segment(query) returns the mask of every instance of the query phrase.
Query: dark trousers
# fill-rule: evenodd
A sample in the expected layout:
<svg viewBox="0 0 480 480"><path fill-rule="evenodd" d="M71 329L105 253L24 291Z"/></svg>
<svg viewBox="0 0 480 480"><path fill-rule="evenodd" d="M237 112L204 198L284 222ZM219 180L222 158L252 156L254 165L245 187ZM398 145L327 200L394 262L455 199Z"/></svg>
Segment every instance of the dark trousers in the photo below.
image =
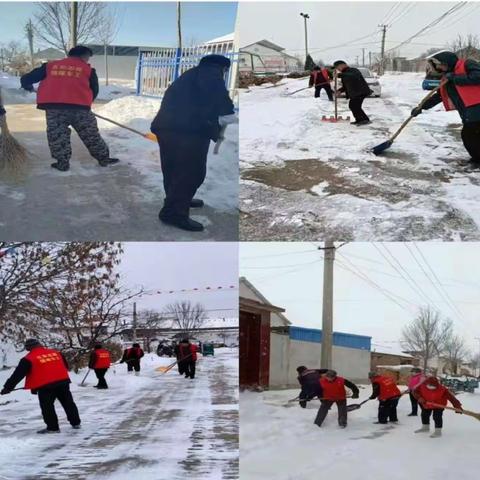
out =
<svg viewBox="0 0 480 480"><path fill-rule="evenodd" d="M38 397L43 418L49 430L59 430L58 418L56 413L54 404L57 399L62 406L67 416L68 420L72 426L79 425L81 422L78 410L71 394L69 384L65 383L49 388L50 387L44 388L38 390Z"/></svg>
<svg viewBox="0 0 480 480"><path fill-rule="evenodd" d="M409 395L411 403L412 409L412 414L417 415L418 413L418 402L417 400L411 392L410 391Z"/></svg>
<svg viewBox="0 0 480 480"><path fill-rule="evenodd" d="M184 373L186 377L188 377L192 379L195 377L196 369L196 361L190 360L186 360L181 362L183 365L183 373Z"/></svg>
<svg viewBox="0 0 480 480"><path fill-rule="evenodd" d="M461 132L461 137L465 148L471 157L472 161L480 164L480 122L473 122L464 124Z"/></svg>
<svg viewBox="0 0 480 480"><path fill-rule="evenodd" d="M349 107L354 117L356 122L365 121L369 121L369 118L362 108L363 101L364 101L366 97L362 96L363 97L351 98L349 101Z"/></svg>
<svg viewBox="0 0 480 480"><path fill-rule="evenodd" d="M399 397L391 399L379 401L378 416L378 422L384 424L388 423L388 421L394 422L398 421L397 412L397 406L399 401Z"/></svg>
<svg viewBox="0 0 480 480"><path fill-rule="evenodd" d="M127 367L128 371L133 371L139 372L140 370L140 360L129 360L127 363Z"/></svg>
<svg viewBox="0 0 480 480"><path fill-rule="evenodd" d="M206 174L208 152L210 139L198 134L163 131L156 133L159 140L160 155L164 187L166 196L160 216L164 218L184 218L189 216L190 203L199 187L203 184Z"/></svg>
<svg viewBox="0 0 480 480"><path fill-rule="evenodd" d="M316 98L320 97L321 91L323 89L325 89L327 95L329 100L332 101L333 101L333 92L331 86L328 84L324 84L326 85L321 85L315 86L315 90L314 97Z"/></svg>
<svg viewBox="0 0 480 480"><path fill-rule="evenodd" d="M94 370L98 380L97 388L103 389L107 389L108 385L105 379L105 375L108 369L96 369Z"/></svg>
<svg viewBox="0 0 480 480"><path fill-rule="evenodd" d="M435 428L442 428L443 426L443 414L444 410L442 409L426 409L422 408L421 417L423 426L424 425L429 425L430 423L430 418L432 415L432 411L433 413L433 421L434 419Z"/></svg>
<svg viewBox="0 0 480 480"><path fill-rule="evenodd" d="M332 405L335 403L337 404L338 414L338 424L341 426L347 426L347 404L346 400L342 400L336 402L328 400L322 400L321 405L318 411L316 418L314 422L316 425L321 426L327 415Z"/></svg>
<svg viewBox="0 0 480 480"><path fill-rule="evenodd" d="M72 154L71 143L71 127L75 130L84 144L87 148L91 156L100 162L109 158L109 149L99 132L96 118L90 110L64 109L50 109L46 110L47 132L47 137L50 150L52 156L61 166L68 166Z"/></svg>

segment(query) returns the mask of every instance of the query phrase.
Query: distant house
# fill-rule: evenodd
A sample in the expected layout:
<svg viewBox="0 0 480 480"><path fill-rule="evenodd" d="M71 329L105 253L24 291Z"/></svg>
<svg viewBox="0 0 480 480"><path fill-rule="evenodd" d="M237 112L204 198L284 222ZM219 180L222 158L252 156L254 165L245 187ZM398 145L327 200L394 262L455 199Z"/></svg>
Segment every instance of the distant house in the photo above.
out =
<svg viewBox="0 0 480 480"><path fill-rule="evenodd" d="M239 69L240 73L244 73L251 72L255 74L284 73L296 71L302 68L301 62L297 58L286 53L284 48L273 43L267 40L262 40L255 43L240 48L239 63Z"/></svg>
<svg viewBox="0 0 480 480"><path fill-rule="evenodd" d="M65 58L65 54L63 51L53 48L49 48L42 50L38 50L34 55L34 59L36 63L44 63L49 61L62 59Z"/></svg>
<svg viewBox="0 0 480 480"><path fill-rule="evenodd" d="M388 352L380 351L371 351L371 370L373 371L379 366L391 366L410 365L419 366L420 360L409 354L404 352L400 351L389 350Z"/></svg>

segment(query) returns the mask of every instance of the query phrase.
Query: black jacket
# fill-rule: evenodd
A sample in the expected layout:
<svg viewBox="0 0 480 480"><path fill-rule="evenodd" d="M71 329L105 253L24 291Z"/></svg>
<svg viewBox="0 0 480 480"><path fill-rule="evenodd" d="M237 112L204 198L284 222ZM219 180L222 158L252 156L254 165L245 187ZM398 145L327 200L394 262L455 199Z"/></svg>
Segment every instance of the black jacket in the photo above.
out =
<svg viewBox="0 0 480 480"><path fill-rule="evenodd" d="M184 133L199 134L214 141L218 140L220 132L220 126L218 122L219 116L234 114L234 106L229 96L225 85L222 68L217 65L207 64L195 67L187 71L171 84L165 93L160 109L151 125L151 131L161 137L161 131L174 131Z"/></svg>
<svg viewBox="0 0 480 480"><path fill-rule="evenodd" d="M38 83L45 79L47 74L47 68L46 70L47 63L44 63L39 67L24 75L20 78L21 86L24 89L31 92L34 90L33 84ZM37 108L42 110L53 109L67 109L90 110L90 107L81 105L67 104L38 104ZM93 99L97 98L99 91L99 84L97 75L95 69L92 68L89 82L93 95Z"/></svg>
<svg viewBox="0 0 480 480"><path fill-rule="evenodd" d="M466 108L457 91L457 86L474 85L480 85L480 63L473 60L467 60L465 64L466 75L454 75L453 71L458 60L457 56L448 52L442 52L444 57L448 56L447 60L442 58L440 60L445 61L449 66L449 72L447 72L447 77L449 81L446 85L447 93L458 111L463 123L480 122L480 104L469 107ZM441 93L437 93L429 99L422 108L426 110L432 108L442 102ZM439 53L436 57L441 56Z"/></svg>
<svg viewBox="0 0 480 480"><path fill-rule="evenodd" d="M342 86L339 90L346 93L347 98L352 99L369 96L372 92L361 72L356 68L351 67L347 67L343 72L338 74L338 78L342 79Z"/></svg>
<svg viewBox="0 0 480 480"><path fill-rule="evenodd" d="M13 373L5 383L3 389L7 393L13 391L18 384L25 378L30 371L32 366L31 362L25 358L22 358ZM72 382L68 379L69 380L63 380L45 385L38 390L51 389L61 384L68 384ZM68 363L62 353L62 358L66 368L69 369ZM37 390L33 390L31 391L36 394Z"/></svg>

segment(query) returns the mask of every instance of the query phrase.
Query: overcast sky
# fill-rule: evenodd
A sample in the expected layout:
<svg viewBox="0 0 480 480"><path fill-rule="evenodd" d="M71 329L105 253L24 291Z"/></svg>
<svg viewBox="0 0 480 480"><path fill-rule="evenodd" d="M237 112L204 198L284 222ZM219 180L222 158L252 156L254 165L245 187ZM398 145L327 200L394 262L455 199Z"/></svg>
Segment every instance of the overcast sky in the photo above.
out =
<svg viewBox="0 0 480 480"><path fill-rule="evenodd" d="M263 39L269 40L287 49L288 53L304 55L304 21L300 13L308 13L309 50L315 61L322 59L326 64L338 59L354 62L358 54L361 63L363 46L367 60L369 51L376 53L380 52L381 36L378 25L385 23L392 26L387 29L386 42L387 50L394 47L414 34L455 5L453 2L336 2L253 2L241 2L238 9L238 22L241 47ZM412 58L433 47L440 49L455 38L458 34L479 34L480 16L480 2L469 2L469 4L447 17L442 23L415 39L408 45L400 49L400 55ZM336 48L330 47L352 42L352 45ZM371 34L375 34L359 41L353 41Z"/></svg>
<svg viewBox="0 0 480 480"><path fill-rule="evenodd" d="M142 286L149 291L176 290L223 286L238 285L238 245L234 243L220 242L178 242L174 243L162 242L146 242L142 243L123 243L125 252L120 267L120 271L122 284L133 288ZM210 293L206 292L194 292L154 295L145 295L137 301L138 309L156 309L160 310L169 303L185 299L202 303L207 310L214 309L225 309L218 312L207 312L210 317L236 317L238 306L238 289L221 292Z"/></svg>
<svg viewBox="0 0 480 480"><path fill-rule="evenodd" d="M470 348L478 352L479 344L475 337L480 337L480 244L471 242L431 242L371 244L358 242L345 244L337 252L334 275L334 331L372 336L373 348L386 352L398 349L401 329L414 318L418 308L429 303L454 321L456 332L464 337ZM272 304L286 309L286 316L294 325L321 329L322 318L323 254L311 243L252 243L241 243L240 254L240 273L256 286ZM394 294L401 307L381 292L380 288ZM404 267L408 274L403 271L390 254ZM459 313L449 304L448 299L459 309ZM438 286L434 273L438 278L442 286ZM368 279L363 279L358 276L365 275ZM438 290L431 283L437 284Z"/></svg>

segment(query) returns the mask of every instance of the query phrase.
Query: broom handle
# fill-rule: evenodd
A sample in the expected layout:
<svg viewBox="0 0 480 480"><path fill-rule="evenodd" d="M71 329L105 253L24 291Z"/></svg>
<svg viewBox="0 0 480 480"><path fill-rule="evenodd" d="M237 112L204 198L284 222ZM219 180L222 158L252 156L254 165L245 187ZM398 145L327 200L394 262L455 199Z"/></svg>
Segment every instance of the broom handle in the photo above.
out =
<svg viewBox="0 0 480 480"><path fill-rule="evenodd" d="M96 117L108 122L137 134L143 136L141 137L145 137L145 134L137 130L127 126L119 123L115 121L108 118L102 116L96 113L92 112Z"/></svg>
<svg viewBox="0 0 480 480"><path fill-rule="evenodd" d="M337 98L338 96L337 92L338 84L338 79L337 81L338 76L336 71L335 69L334 76L334 86L335 90L334 101L334 116L336 121L338 118L338 102Z"/></svg>
<svg viewBox="0 0 480 480"><path fill-rule="evenodd" d="M428 402L429 404L439 408L446 409L467 414L471 414L475 412L471 412L465 411L463 409L447 406L441 405L436 403Z"/></svg>
<svg viewBox="0 0 480 480"><path fill-rule="evenodd" d="M445 83L442 83L437 87L431 91L430 91L428 95L424 97L421 101L417 106L417 108L422 108L424 104L440 90L440 88L447 82L443 82ZM390 141L394 141L403 130L414 117L410 115L402 124L398 130L396 132L390 139Z"/></svg>

